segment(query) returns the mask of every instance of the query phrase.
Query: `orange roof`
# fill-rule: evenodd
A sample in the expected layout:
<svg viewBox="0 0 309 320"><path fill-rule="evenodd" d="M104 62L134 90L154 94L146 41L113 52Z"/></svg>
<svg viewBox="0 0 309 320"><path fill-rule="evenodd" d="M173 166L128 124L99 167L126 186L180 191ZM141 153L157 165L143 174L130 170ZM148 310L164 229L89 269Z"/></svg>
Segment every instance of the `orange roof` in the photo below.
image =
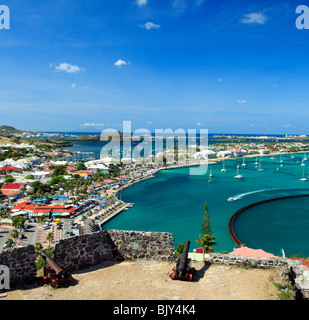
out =
<svg viewBox="0 0 309 320"><path fill-rule="evenodd" d="M257 250L246 247L242 247L234 250L234 251L228 254L233 255L242 256L253 257L272 258L279 258L279 257L272 254L266 252L261 249L257 249Z"/></svg>

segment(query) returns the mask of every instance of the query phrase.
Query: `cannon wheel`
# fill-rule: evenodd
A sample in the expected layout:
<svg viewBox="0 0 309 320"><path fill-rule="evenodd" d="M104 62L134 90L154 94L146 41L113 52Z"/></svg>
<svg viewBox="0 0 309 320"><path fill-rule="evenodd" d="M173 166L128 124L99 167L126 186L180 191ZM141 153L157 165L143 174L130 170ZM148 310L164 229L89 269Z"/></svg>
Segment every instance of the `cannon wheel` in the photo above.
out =
<svg viewBox="0 0 309 320"><path fill-rule="evenodd" d="M175 265L173 268L174 273L175 271L176 273L176 269L177 269Z"/></svg>
<svg viewBox="0 0 309 320"><path fill-rule="evenodd" d="M190 273L188 277L188 281L193 281L193 274Z"/></svg>
<svg viewBox="0 0 309 320"><path fill-rule="evenodd" d="M51 285L54 289L57 285L57 281L54 279L52 279L50 285L51 283Z"/></svg>
<svg viewBox="0 0 309 320"><path fill-rule="evenodd" d="M173 272L173 274L172 272L170 276L172 280L175 280L176 276L175 278L176 274Z"/></svg>

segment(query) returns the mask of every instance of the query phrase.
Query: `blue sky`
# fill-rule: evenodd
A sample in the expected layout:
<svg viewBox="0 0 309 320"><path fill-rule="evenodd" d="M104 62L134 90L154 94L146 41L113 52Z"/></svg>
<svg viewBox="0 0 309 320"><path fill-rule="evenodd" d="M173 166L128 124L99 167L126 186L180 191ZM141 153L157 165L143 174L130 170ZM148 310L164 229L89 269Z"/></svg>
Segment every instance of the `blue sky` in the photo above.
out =
<svg viewBox="0 0 309 320"><path fill-rule="evenodd" d="M10 30L0 30L0 99L1 123L27 130L50 131L101 131L109 127L121 130L122 121L131 120L133 129L146 128L152 131L156 128L208 129L210 133L308 134L309 68L309 30L299 30L295 27L296 7L302 3L298 1L271 1L241 0L225 1L203 0L92 0L87 2L78 0L22 0L6 0L1 3L10 7Z"/></svg>

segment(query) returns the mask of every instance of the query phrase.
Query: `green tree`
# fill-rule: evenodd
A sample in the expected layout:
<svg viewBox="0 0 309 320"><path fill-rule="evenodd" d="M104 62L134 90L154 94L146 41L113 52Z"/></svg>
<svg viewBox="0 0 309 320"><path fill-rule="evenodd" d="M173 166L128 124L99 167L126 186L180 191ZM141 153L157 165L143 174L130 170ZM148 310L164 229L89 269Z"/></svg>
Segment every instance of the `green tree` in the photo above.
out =
<svg viewBox="0 0 309 320"><path fill-rule="evenodd" d="M55 177L65 175L67 172L66 166L64 165L58 165L60 166L55 166L54 171L52 174L52 177Z"/></svg>
<svg viewBox="0 0 309 320"><path fill-rule="evenodd" d="M15 180L16 179L11 176L6 176L5 178L5 182L8 183L13 183Z"/></svg>
<svg viewBox="0 0 309 320"><path fill-rule="evenodd" d="M10 238L8 239L7 239L6 243L8 247L12 247L14 245L14 241Z"/></svg>
<svg viewBox="0 0 309 320"><path fill-rule="evenodd" d="M195 242L201 246L203 250L203 255L206 251L208 253L212 251L213 251L213 246L216 245L215 238L215 237L209 234L200 234L199 236L199 240L195 240L197 241Z"/></svg>
<svg viewBox="0 0 309 320"><path fill-rule="evenodd" d="M13 239L19 238L18 237L19 233L17 229L13 229L11 233L10 234Z"/></svg>
<svg viewBox="0 0 309 320"><path fill-rule="evenodd" d="M215 238L212 234L211 225L211 220L209 211L207 205L207 203L205 202L202 219L201 232L199 236L199 240L195 240L197 241L195 242L201 246L203 250L203 255L206 251L208 253L212 251L213 251L213 246L216 245Z"/></svg>
<svg viewBox="0 0 309 320"><path fill-rule="evenodd" d="M47 266L47 264L45 260L41 255L41 252L45 252L48 256L52 258L53 254L53 248L50 246L49 246L45 249L44 250L42 246L39 242L35 244L35 249L36 259L35 263L37 270L38 270L44 267L45 266Z"/></svg>
<svg viewBox="0 0 309 320"><path fill-rule="evenodd" d="M54 239L54 236L52 232L49 232L46 237L46 239L49 243L49 246Z"/></svg>
<svg viewBox="0 0 309 320"><path fill-rule="evenodd" d="M17 216L13 218L12 221L12 225L17 228L23 228L26 220L25 217L21 216Z"/></svg>
<svg viewBox="0 0 309 320"><path fill-rule="evenodd" d="M175 254L177 258L180 258L183 252L184 246L184 244L183 243L179 243L177 248L175 252Z"/></svg>
<svg viewBox="0 0 309 320"><path fill-rule="evenodd" d="M207 204L207 202L205 201L203 213L202 219L201 232L203 234L208 234L212 235L211 224L211 220L209 210Z"/></svg>
<svg viewBox="0 0 309 320"><path fill-rule="evenodd" d="M84 163L79 163L76 165L76 169L79 170L86 170L86 167Z"/></svg>

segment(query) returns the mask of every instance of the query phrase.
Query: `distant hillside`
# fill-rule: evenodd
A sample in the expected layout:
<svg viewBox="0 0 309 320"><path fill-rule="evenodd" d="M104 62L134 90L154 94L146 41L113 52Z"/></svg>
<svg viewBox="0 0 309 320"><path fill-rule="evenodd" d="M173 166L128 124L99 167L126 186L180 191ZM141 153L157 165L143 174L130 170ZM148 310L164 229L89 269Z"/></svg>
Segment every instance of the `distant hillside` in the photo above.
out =
<svg viewBox="0 0 309 320"><path fill-rule="evenodd" d="M13 144L27 143L30 144L40 147L44 146L48 148L55 148L68 147L73 146L73 144L65 139L58 138L56 139L49 139L31 138L21 137L18 135L23 135L23 133L36 135L38 133L34 132L26 131L17 129L11 126L4 125L0 125L0 145ZM17 134L18 136L15 135Z"/></svg>
<svg viewBox="0 0 309 320"><path fill-rule="evenodd" d="M25 131L19 130L11 126L3 125L1 125L0 128L0 133L3 134L8 134L21 133Z"/></svg>
<svg viewBox="0 0 309 320"><path fill-rule="evenodd" d="M112 141L110 140L117 141L122 141L128 139L130 139L118 130L118 133L104 133L100 135L84 135L77 137L79 138L73 139L76 141Z"/></svg>

